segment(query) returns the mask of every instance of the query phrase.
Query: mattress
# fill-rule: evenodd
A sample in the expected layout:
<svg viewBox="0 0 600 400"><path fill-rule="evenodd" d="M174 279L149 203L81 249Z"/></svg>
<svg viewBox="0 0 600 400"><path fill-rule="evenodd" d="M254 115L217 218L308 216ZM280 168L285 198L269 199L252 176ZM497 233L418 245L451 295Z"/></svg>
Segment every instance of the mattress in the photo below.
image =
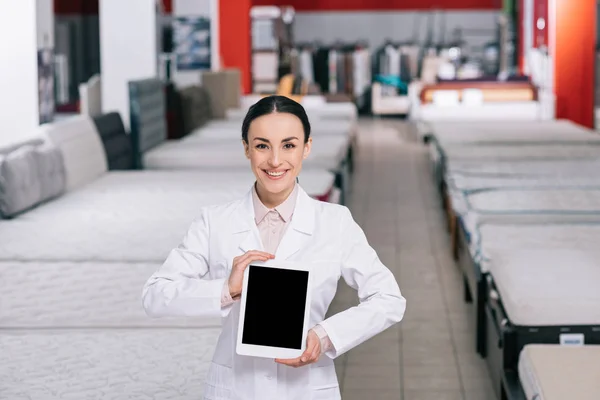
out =
<svg viewBox="0 0 600 400"><path fill-rule="evenodd" d="M13 329L20 328L114 328L205 327L209 326L218 327L221 323L220 318L149 318L143 310L141 298L143 285L162 263L86 262L23 263L15 262L0 262L0 291L2 295L0 306L0 326Z"/></svg>
<svg viewBox="0 0 600 400"><path fill-rule="evenodd" d="M538 176L506 176L492 177L468 176L457 174L453 175L449 173L446 177L447 186L453 190L470 192L478 190L532 188L570 187L574 188L579 187L596 187L600 188L600 177L597 173L592 175L592 171L582 171L582 174L574 176L550 176L546 175Z"/></svg>
<svg viewBox="0 0 600 400"><path fill-rule="evenodd" d="M144 166L148 169L207 169L211 170L220 169L249 169L249 161L244 154L243 145L240 140L237 144L228 141L206 142L195 143L191 145L187 143L178 143L168 142L151 150L144 154ZM332 171L339 169L346 157L350 146L350 138L341 136L326 136L313 139L313 144L310 155L303 162L303 168L320 168Z"/></svg>
<svg viewBox="0 0 600 400"><path fill-rule="evenodd" d="M339 103L326 103L303 106L311 122L317 119L343 119L356 120L358 113L356 107L353 103L345 102ZM226 110L226 119L229 120L240 121L244 119L251 104L244 104L239 108ZM252 103L260 99L257 98L253 99Z"/></svg>
<svg viewBox="0 0 600 400"><path fill-rule="evenodd" d="M236 146L241 140L241 124L237 122L234 124L224 121L213 122L194 131L182 139L182 142L188 143L200 141L203 142L210 142L219 140L228 141L235 141ZM339 121L324 121L326 122L315 123L311 124L311 137L315 138L319 138L323 136L341 136L343 137L354 136L356 128L355 122Z"/></svg>
<svg viewBox="0 0 600 400"><path fill-rule="evenodd" d="M531 121L506 121L493 122L475 121L467 122L461 121L429 122L429 128L433 133L433 138L440 146L465 143L477 144L492 143L544 143L560 141L573 142L600 142L600 135L591 130L567 120Z"/></svg>
<svg viewBox="0 0 600 400"><path fill-rule="evenodd" d="M412 118L417 118L424 121L485 121L494 123L504 121L508 119L512 120L535 121L541 119L541 110L540 103L535 101L524 101L520 102L508 102L488 103L477 106L466 106L462 104L447 106L439 106L432 104L423 104L416 108L414 114L417 114Z"/></svg>
<svg viewBox="0 0 600 400"><path fill-rule="evenodd" d="M544 160L567 159L575 160L582 159L600 159L600 142L594 146L586 142L584 143L576 143L566 144L562 143L552 144L509 144L487 145L450 145L444 146L443 150L444 162L449 164L455 161L482 161L487 162L523 160Z"/></svg>
<svg viewBox="0 0 600 400"><path fill-rule="evenodd" d="M516 189L490 190L476 192L467 196L470 211L477 213L496 214L539 213L600 213L600 188L530 188L526 189L518 188Z"/></svg>
<svg viewBox="0 0 600 400"><path fill-rule="evenodd" d="M79 190L79 195L88 194L95 196L104 193L112 197L117 193L135 194L140 196L153 197L159 195L170 196L174 193L189 194L201 193L210 196L212 192L219 193L225 193L229 196L247 193L256 179L253 173L249 169L241 171L214 172L187 170L178 171L164 170L140 171L116 171L106 174L99 179ZM326 194L334 184L334 175L330 172L317 169L302 170L298 177L303 188L309 195L314 197Z"/></svg>
<svg viewBox="0 0 600 400"><path fill-rule="evenodd" d="M489 272L492 276L497 290L501 297L504 310L513 325L522 326L557 326L600 325L600 291L597 286L600 281L600 251L582 251L562 247L564 248L516 249L507 252L494 251L490 252Z"/></svg>
<svg viewBox="0 0 600 400"><path fill-rule="evenodd" d="M119 399L196 400L202 396L204 383L219 333L217 329L157 329L134 330L129 329L109 330L90 329L86 330L65 330L1 331L0 336L0 352L4 358L0 366L1 397L7 399L92 399L115 400Z"/></svg>
<svg viewBox="0 0 600 400"><path fill-rule="evenodd" d="M581 251L593 251L597 249L600 241L600 217L593 220L578 223L566 222L539 221L535 223L525 223L517 224L508 221L482 224L477 228L477 238L479 239L476 252L480 257L479 261L482 272L489 272L490 253L509 252L521 249L541 249L564 248Z"/></svg>
<svg viewBox="0 0 600 400"><path fill-rule="evenodd" d="M95 261L162 262L172 248L178 245L202 206L228 202L245 196L254 181L249 172L246 179L238 174L197 174L195 179L184 181L177 187L177 174L159 173L163 178L157 179L153 172L143 171L121 171L107 174L98 181L29 212L16 219L3 222L0 226L0 261ZM333 185L333 175L323 171L323 183L321 195L328 193ZM303 171L300 177L301 186L305 187L305 177L310 176L310 171ZM309 194L315 195L313 191L306 189Z"/></svg>
<svg viewBox="0 0 600 400"><path fill-rule="evenodd" d="M597 400L600 396L600 346L596 345L574 346L567 346L540 344L531 344L524 347L519 356L518 369L519 377L527 400L562 400L566 399L589 400Z"/></svg>
<svg viewBox="0 0 600 400"><path fill-rule="evenodd" d="M499 177L489 178L491 177L465 176L457 174L448 176L444 179L447 184L447 192L452 202L453 208L456 213L462 215L469 211L468 198L469 194L478 191L507 190L540 189L544 190L551 189L600 189L600 177L593 175L576 176L571 178L567 177L527 176Z"/></svg>
<svg viewBox="0 0 600 400"><path fill-rule="evenodd" d="M466 196L466 213L459 214L462 223L470 238L470 247L471 253L478 261L481 238L479 228L485 224L495 224L554 223L600 221L600 189L575 189L559 188L545 189L539 188L537 189L516 189L490 190L475 192Z"/></svg>
<svg viewBox="0 0 600 400"><path fill-rule="evenodd" d="M587 174L593 174L600 169L600 158L586 160L568 159L545 161L511 160L508 162L486 162L485 160L469 161L450 161L447 166L447 174L453 176L458 175L478 177L498 177L523 176L572 177L576 175Z"/></svg>

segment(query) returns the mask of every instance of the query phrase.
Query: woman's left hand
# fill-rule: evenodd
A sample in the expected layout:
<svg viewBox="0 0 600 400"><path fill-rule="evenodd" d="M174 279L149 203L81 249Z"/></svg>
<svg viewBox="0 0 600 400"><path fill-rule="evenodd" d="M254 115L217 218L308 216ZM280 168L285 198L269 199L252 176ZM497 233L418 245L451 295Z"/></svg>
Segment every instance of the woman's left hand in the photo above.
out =
<svg viewBox="0 0 600 400"><path fill-rule="evenodd" d="M314 363L320 358L321 352L321 345L320 340L317 334L311 328L307 335L307 343L306 348L304 352L300 357L293 359L275 359L276 362L282 364L290 366L296 368L310 364Z"/></svg>

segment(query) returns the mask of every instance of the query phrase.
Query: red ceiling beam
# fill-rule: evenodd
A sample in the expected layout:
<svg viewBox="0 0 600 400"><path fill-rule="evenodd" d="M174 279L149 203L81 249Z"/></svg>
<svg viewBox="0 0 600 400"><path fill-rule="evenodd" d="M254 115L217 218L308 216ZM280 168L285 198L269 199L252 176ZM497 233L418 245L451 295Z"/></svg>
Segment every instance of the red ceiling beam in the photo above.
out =
<svg viewBox="0 0 600 400"><path fill-rule="evenodd" d="M98 15L99 11L99 0L54 0L54 11L56 15Z"/></svg>
<svg viewBox="0 0 600 400"><path fill-rule="evenodd" d="M430 9L465 10L471 9L475 10L502 9L502 0L253 0L252 4L258 6L292 6L298 11L382 11L405 10L426 10Z"/></svg>

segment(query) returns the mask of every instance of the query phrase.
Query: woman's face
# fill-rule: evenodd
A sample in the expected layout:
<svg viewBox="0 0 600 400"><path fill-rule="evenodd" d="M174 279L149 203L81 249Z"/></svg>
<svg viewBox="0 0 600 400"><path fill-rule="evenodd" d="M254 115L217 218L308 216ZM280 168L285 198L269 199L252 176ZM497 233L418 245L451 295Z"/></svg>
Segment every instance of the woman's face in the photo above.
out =
<svg viewBox="0 0 600 400"><path fill-rule="evenodd" d="M296 178L301 171L303 161L310 153L312 138L304 144L304 132L302 122L295 116L288 113L271 113L255 119L250 125L248 135L248 143L244 143L246 155L250 161L252 170L257 179L257 183L263 191L273 194L289 194L294 186Z"/></svg>

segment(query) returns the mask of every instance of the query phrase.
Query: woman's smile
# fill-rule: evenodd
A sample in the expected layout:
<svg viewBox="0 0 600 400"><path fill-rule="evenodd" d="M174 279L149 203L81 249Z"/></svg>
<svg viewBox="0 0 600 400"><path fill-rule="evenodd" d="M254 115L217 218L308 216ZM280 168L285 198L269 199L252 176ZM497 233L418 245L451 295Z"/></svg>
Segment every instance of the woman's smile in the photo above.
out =
<svg viewBox="0 0 600 400"><path fill-rule="evenodd" d="M285 169L287 170L263 170L263 171L267 176L269 179L274 180L278 180L283 179L289 170Z"/></svg>

